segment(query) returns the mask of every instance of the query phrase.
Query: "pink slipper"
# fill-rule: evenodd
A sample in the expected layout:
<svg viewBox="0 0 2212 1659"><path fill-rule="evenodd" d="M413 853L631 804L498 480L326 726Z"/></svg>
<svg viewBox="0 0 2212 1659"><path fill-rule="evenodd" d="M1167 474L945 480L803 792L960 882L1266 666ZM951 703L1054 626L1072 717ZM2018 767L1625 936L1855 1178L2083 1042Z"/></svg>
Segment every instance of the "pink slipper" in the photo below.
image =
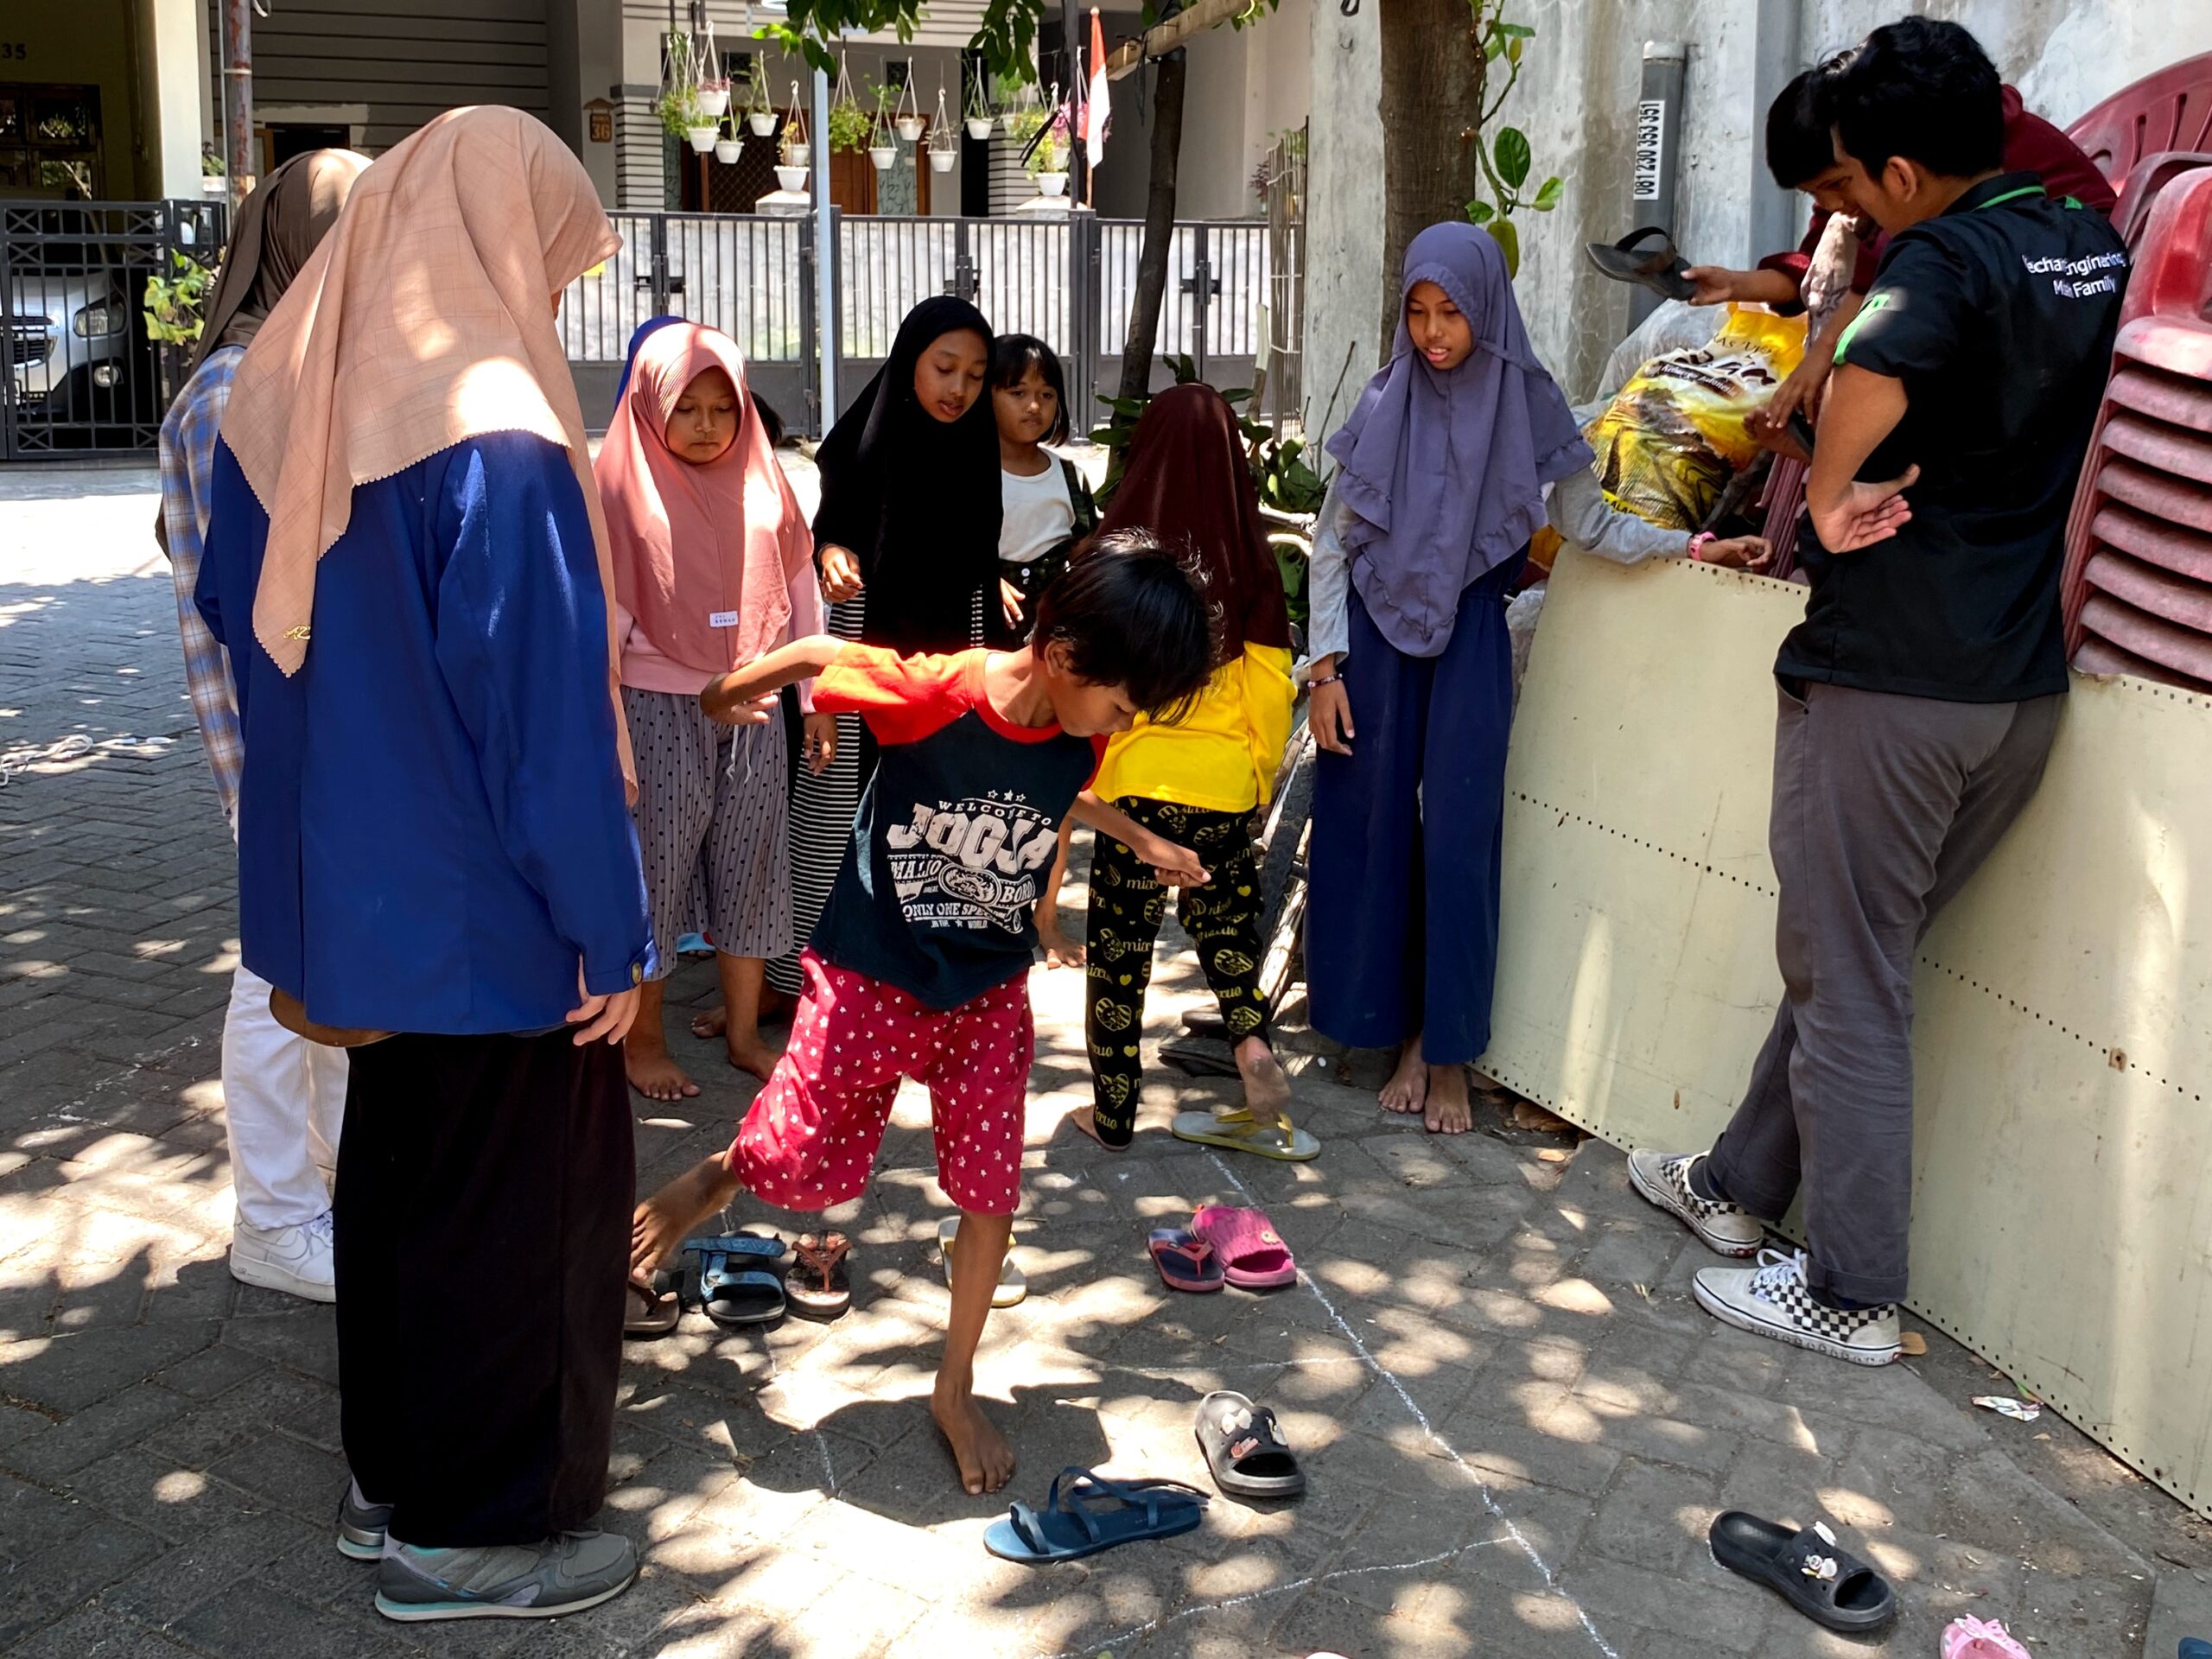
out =
<svg viewBox="0 0 2212 1659"><path fill-rule="evenodd" d="M1199 1209L1193 1217L1191 1231L1211 1248L1222 1262L1226 1283L1249 1289L1268 1289L1294 1285L1298 1274L1290 1252L1266 1215L1258 1210L1209 1205Z"/></svg>
<svg viewBox="0 0 2212 1659"><path fill-rule="evenodd" d="M2032 1659L2026 1648L2008 1634L2001 1622L1983 1620L1962 1614L1944 1630L1940 1645L1941 1659Z"/></svg>

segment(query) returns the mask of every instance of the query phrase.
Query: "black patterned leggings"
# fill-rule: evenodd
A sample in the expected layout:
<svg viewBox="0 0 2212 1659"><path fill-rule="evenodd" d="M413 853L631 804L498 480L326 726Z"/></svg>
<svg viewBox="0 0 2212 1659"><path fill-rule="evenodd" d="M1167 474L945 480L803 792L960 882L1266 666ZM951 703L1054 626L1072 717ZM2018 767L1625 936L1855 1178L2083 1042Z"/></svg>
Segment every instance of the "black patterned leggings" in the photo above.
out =
<svg viewBox="0 0 2212 1659"><path fill-rule="evenodd" d="M1094 1082L1095 1122L1102 1141L1124 1147L1132 1138L1138 1103L1144 1005L1158 932L1164 920L1168 893L1128 848L1101 834L1094 841L1086 938L1088 968L1086 1033ZM1257 982L1264 946L1256 935L1261 899L1258 863L1249 838L1249 814L1221 812L1137 798L1124 798L1113 804L1144 828L1195 851L1212 879L1206 887L1180 890L1177 918L1195 941L1199 963L1218 1001L1232 1044L1266 1033L1266 1016Z"/></svg>

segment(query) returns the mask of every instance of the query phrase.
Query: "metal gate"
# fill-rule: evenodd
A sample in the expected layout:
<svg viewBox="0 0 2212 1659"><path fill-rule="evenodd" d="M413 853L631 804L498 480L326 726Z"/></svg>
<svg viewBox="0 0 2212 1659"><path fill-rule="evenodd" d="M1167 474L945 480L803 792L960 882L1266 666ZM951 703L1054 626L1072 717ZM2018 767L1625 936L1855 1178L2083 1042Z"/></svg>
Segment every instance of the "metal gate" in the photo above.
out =
<svg viewBox="0 0 2212 1659"><path fill-rule="evenodd" d="M160 423L178 385L188 351L153 342L147 331L143 298L149 276L177 275L179 260L212 266L220 249L226 212L220 202L82 203L16 201L0 203L0 334L5 340L5 381L0 387L0 461L80 458L92 454L149 454L156 448Z"/></svg>

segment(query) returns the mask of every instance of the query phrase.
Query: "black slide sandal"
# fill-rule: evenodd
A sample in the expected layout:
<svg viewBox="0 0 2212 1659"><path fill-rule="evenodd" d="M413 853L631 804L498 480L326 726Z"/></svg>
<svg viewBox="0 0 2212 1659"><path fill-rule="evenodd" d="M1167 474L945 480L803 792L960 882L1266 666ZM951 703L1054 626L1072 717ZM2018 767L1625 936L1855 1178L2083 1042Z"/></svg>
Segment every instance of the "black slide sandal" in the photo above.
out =
<svg viewBox="0 0 2212 1659"><path fill-rule="evenodd" d="M1587 256L1594 267L1612 280L1642 285L1669 300L1689 301L1697 290L1686 274L1689 268L1662 226L1644 226L1611 244L1587 243Z"/></svg>
<svg viewBox="0 0 2212 1659"><path fill-rule="evenodd" d="M1883 1628L1896 1618L1898 1609L1894 1590L1874 1568L1838 1547L1834 1534L1821 1522L1803 1529L1793 1529L1732 1510L1717 1516L1709 1531L1710 1549L1718 1564L1751 1580L1773 1589L1801 1613L1829 1630L1860 1634Z"/></svg>
<svg viewBox="0 0 2212 1659"><path fill-rule="evenodd" d="M1306 1478L1279 1426L1273 1411L1234 1391L1218 1390L1208 1394L1200 1402L1193 1431L1217 1485L1227 1496L1268 1499L1295 1497L1306 1490Z"/></svg>

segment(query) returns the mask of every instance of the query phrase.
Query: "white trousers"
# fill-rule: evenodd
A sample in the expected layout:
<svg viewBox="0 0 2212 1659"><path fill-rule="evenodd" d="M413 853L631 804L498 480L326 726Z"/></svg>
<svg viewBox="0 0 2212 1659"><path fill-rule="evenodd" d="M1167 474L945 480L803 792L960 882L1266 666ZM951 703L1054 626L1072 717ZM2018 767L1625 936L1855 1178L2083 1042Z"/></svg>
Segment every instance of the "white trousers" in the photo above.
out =
<svg viewBox="0 0 2212 1659"><path fill-rule="evenodd" d="M334 1166L346 1089L348 1065L345 1051L310 1042L281 1026L269 1010L269 983L242 966L235 971L223 1038L222 1070L227 1135L238 1219L263 1229L302 1226L331 1209L326 1173Z"/></svg>

